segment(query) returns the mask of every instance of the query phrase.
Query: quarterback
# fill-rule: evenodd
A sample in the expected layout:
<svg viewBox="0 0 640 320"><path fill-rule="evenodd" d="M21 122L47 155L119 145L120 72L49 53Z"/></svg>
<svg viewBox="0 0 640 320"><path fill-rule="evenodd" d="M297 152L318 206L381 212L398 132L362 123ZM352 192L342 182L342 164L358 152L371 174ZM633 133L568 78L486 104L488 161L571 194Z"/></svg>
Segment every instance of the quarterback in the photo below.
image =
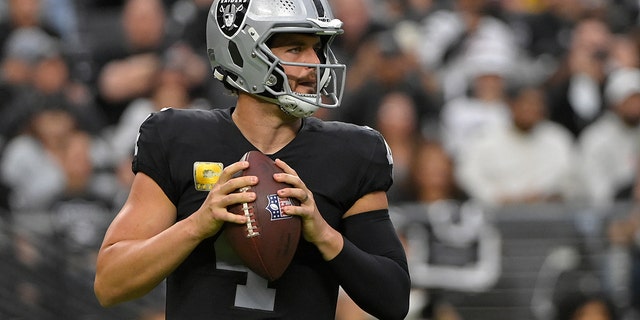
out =
<svg viewBox="0 0 640 320"><path fill-rule="evenodd" d="M318 108L339 107L344 87L345 66L337 62L330 48L333 38L342 33L342 22L334 18L326 0L215 0L211 6L207 26L207 48L214 76L238 96L236 105L227 109L203 110L179 110L168 108L153 114L141 125L133 162L135 178L128 198L106 233L98 257L94 289L100 304L109 306L141 297L166 280L166 319L334 319L339 286L362 308L379 319L403 319L408 313L410 282L405 253L389 217L386 192L392 184L392 157L383 137L375 130L346 123L323 121L312 116ZM296 198L301 204L282 207L285 214L302 218L302 236L292 262L279 279L271 281L260 277L241 264L221 235L226 224L246 223L244 216L230 213L226 207L254 200L255 193L234 191L257 183L257 177L235 175L250 164L238 160L249 150L258 150L272 158L284 173L274 174L273 179L291 186L278 191L278 196Z"/></svg>

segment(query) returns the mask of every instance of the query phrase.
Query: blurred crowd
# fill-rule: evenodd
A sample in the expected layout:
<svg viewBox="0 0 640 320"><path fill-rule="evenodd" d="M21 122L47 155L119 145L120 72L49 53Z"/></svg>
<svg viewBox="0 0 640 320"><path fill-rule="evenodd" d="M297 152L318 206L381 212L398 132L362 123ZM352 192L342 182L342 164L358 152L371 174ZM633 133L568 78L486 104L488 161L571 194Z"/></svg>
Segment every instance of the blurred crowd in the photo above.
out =
<svg viewBox="0 0 640 320"><path fill-rule="evenodd" d="M334 44L335 53L349 67L345 95L341 108L320 110L316 116L329 120L340 120L373 127L384 135L394 156L394 185L388 194L392 205L415 202L429 204L444 200L475 201L489 207L536 203L581 203L596 206L639 199L640 123L640 2L625 0L331 0L335 15L344 22L344 33ZM67 250L70 273L91 273L93 255L106 227L126 197L132 179L131 162L138 127L148 114L165 107L210 109L233 106L235 100L211 75L206 53L205 26L211 0L1 0L0 7L0 213L5 223L19 226L7 236L21 239L32 236L33 221L23 222L22 216L46 212L52 236ZM632 246L640 216L631 211L626 219L612 222L612 243ZM38 265L31 248L16 246L8 250L18 269ZM38 303L39 293L13 278L19 304Z"/></svg>

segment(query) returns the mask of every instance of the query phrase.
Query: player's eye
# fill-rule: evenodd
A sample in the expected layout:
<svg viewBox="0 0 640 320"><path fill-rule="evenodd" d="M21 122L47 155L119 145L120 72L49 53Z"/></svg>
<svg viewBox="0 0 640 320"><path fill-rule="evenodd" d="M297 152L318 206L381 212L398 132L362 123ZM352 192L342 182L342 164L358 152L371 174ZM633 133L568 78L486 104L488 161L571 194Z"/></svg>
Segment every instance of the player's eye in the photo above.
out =
<svg viewBox="0 0 640 320"><path fill-rule="evenodd" d="M301 53L302 51L302 47L298 46L294 46L296 47L291 47L291 48L287 50L287 52L295 54Z"/></svg>

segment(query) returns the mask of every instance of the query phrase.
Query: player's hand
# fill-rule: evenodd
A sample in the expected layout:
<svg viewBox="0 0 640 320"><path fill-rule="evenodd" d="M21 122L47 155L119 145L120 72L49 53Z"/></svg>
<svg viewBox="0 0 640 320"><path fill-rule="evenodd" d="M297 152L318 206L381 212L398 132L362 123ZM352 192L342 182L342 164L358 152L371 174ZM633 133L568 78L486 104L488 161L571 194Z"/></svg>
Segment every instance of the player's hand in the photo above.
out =
<svg viewBox="0 0 640 320"><path fill-rule="evenodd" d="M217 233L225 222L238 223L246 223L246 218L242 215L237 215L228 211L227 207L238 203L254 201L256 196L254 192L235 192L236 190L257 184L258 180L257 176L249 176L233 177L236 173L249 167L249 161L239 161L223 169L217 182L208 193L207 197L201 206L195 213L190 216L190 219L195 219L196 224L199 228L197 232L203 239L212 236Z"/></svg>
<svg viewBox="0 0 640 320"><path fill-rule="evenodd" d="M285 198L288 197L299 199L300 206L287 206L283 208L284 213L291 215L300 216L302 220L303 234L306 241L316 244L325 240L325 236L333 230L321 215L316 205L312 192L306 186L295 171L282 160L276 159L276 165L282 169L285 173L278 173L274 174L274 179L279 182L283 182L292 186L292 188L285 188L278 191L278 196Z"/></svg>

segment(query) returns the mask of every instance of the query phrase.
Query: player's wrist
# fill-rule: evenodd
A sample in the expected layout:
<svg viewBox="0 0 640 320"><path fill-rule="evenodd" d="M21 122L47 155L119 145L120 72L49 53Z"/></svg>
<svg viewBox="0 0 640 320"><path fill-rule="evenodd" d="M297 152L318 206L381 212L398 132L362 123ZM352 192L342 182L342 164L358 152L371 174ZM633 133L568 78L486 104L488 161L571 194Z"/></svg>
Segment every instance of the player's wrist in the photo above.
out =
<svg viewBox="0 0 640 320"><path fill-rule="evenodd" d="M214 235L221 227L217 227L213 228L207 225L198 219L198 215L197 212L184 219L183 221L185 225L185 231L190 239L199 242Z"/></svg>
<svg viewBox="0 0 640 320"><path fill-rule="evenodd" d="M325 261L329 261L336 257L340 253L342 249L344 244L344 240L342 236L339 232L329 226L321 235L317 240L313 242L321 253Z"/></svg>

